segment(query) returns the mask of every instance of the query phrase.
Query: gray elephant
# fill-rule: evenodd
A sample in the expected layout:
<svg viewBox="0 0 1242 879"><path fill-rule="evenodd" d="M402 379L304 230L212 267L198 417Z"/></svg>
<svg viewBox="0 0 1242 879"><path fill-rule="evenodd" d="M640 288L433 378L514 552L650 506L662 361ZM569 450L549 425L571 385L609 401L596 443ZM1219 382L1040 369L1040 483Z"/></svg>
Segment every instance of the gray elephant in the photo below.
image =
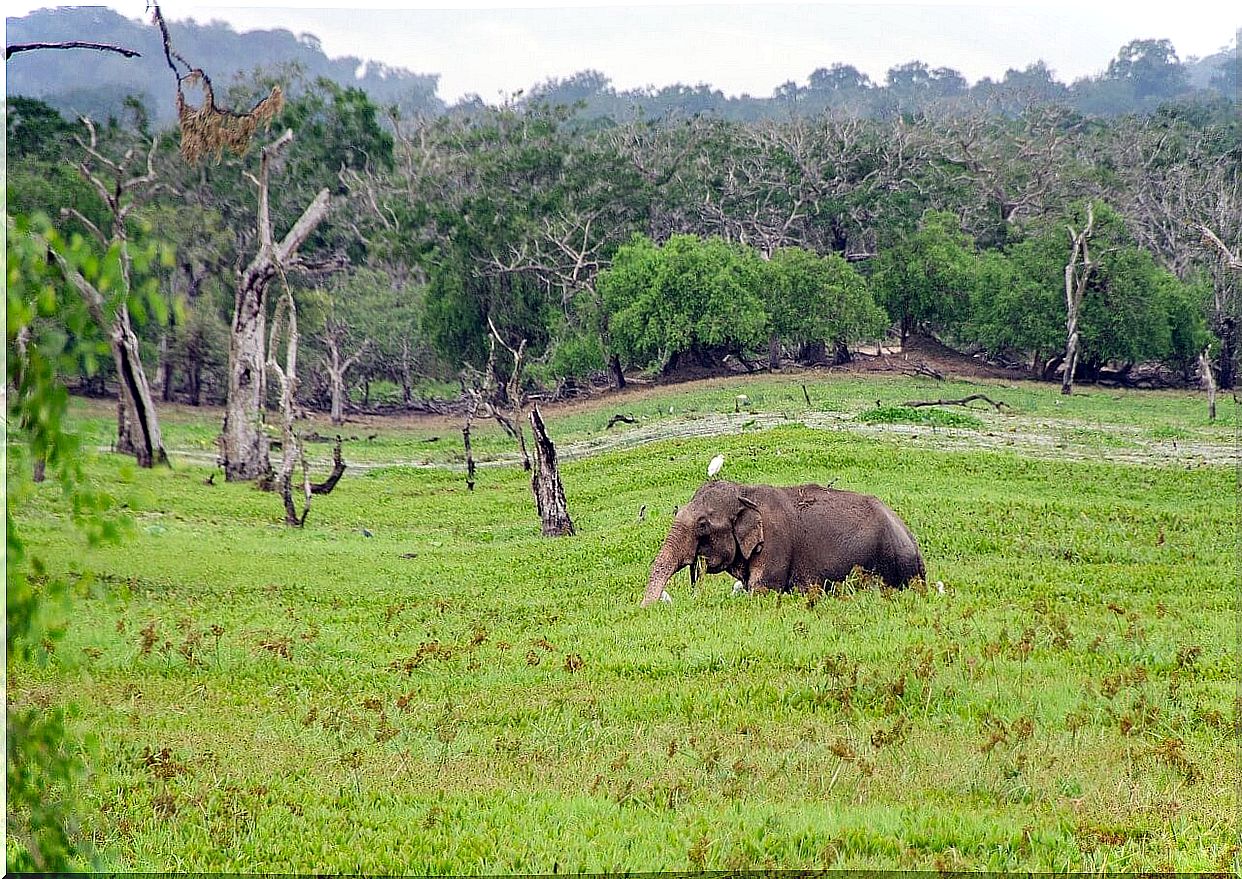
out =
<svg viewBox="0 0 1242 879"><path fill-rule="evenodd" d="M890 508L874 497L812 484L782 487L759 485L749 486L726 481L710 481L701 486L688 504L680 508L652 568L642 604L645 608L660 598L673 574L703 557L708 573L729 572L750 591L760 587L776 590L808 587L812 584L843 580L857 566L881 576L888 586L903 586L915 577L925 577L925 566L917 542L907 526Z"/></svg>

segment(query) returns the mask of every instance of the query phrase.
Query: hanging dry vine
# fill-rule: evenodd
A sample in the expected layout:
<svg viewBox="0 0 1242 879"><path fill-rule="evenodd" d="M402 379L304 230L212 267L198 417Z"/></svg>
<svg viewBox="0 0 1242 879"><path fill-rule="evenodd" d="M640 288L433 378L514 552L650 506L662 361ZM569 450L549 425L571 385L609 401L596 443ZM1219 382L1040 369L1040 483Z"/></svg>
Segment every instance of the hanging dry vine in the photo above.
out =
<svg viewBox="0 0 1242 879"><path fill-rule="evenodd" d="M152 4L153 20L160 28L166 60L176 79L176 102L181 138L180 152L187 163L196 164L204 155L211 154L218 160L226 148L238 156L245 153L259 125L267 126L284 106L283 93L279 85L273 87L271 93L244 114L217 106L210 77L200 68L194 67L172 48L169 33L158 4ZM204 97L198 106L191 105L185 98L184 86L200 87ZM185 67L185 74L178 69L177 61Z"/></svg>

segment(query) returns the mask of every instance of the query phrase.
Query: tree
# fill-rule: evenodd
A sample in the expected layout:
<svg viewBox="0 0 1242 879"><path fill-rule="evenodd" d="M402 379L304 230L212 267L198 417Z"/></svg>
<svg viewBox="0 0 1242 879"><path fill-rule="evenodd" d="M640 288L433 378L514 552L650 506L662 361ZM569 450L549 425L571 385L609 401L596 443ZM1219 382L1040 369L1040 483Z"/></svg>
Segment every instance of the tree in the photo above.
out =
<svg viewBox="0 0 1242 879"><path fill-rule="evenodd" d="M1096 265L1092 260L1090 248L1095 222L1093 205L1087 203L1085 220L1077 231L1072 224L1067 227L1070 240L1070 256L1065 268L1066 338L1061 394L1068 395L1072 393L1074 375L1080 351L1079 317L1083 300Z"/></svg>
<svg viewBox="0 0 1242 879"><path fill-rule="evenodd" d="M7 151L10 160L25 158L52 161L61 160L72 148L74 135L78 133L78 127L66 120L53 108L42 101L17 95L9 99L6 113Z"/></svg>
<svg viewBox="0 0 1242 879"><path fill-rule="evenodd" d="M1171 97L1185 90L1187 86L1187 73L1169 39L1135 39L1124 45L1110 63L1105 75L1108 79L1128 82L1133 88L1135 97L1140 100L1150 97L1165 98Z"/></svg>
<svg viewBox="0 0 1242 879"><path fill-rule="evenodd" d="M925 115L919 126L933 157L937 192L956 198L964 206L965 226L973 232L980 245L1003 245L1015 224L1057 209L1073 191L1083 189L1088 162L1079 160L1074 151L1075 137L1082 128L1084 120L1056 105L1038 104L1024 107L1013 119L999 112L995 106L978 106Z"/></svg>
<svg viewBox="0 0 1242 879"><path fill-rule="evenodd" d="M808 84L810 91L845 92L857 91L873 87L873 83L867 75L851 65L839 63L835 63L829 68L818 68L810 74Z"/></svg>
<svg viewBox="0 0 1242 879"><path fill-rule="evenodd" d="M346 322L339 318L333 309L326 319L323 333L321 339L327 351L325 367L328 373L331 399L330 416L332 425L344 425L344 405L347 395L346 375L358 362L365 353L369 345L369 341L365 339L359 342L354 342L352 353L346 353L352 335L351 328Z"/></svg>
<svg viewBox="0 0 1242 879"><path fill-rule="evenodd" d="M269 203L271 164L280 151L294 139L292 129L287 131L262 149L259 176L255 181L258 191L257 221L260 248L238 278L230 340L226 409L220 443L222 464L228 481L254 480L266 477L271 471L268 439L263 430L263 409L265 398L267 288L273 279L298 267L300 261L299 248L327 215L330 204L329 189L322 188L278 244L273 237Z"/></svg>
<svg viewBox="0 0 1242 879"><path fill-rule="evenodd" d="M1047 235L1028 238L1011 246L1004 251L987 251L980 255L975 275L970 318L965 334L996 358L1018 357L1029 360L1032 372L1042 376L1044 363L1064 340L1063 294L1058 282L1058 271L1064 263L1064 247L1060 237Z"/></svg>
<svg viewBox="0 0 1242 879"><path fill-rule="evenodd" d="M908 239L883 251L876 260L871 282L877 300L899 324L903 347L912 331L952 329L964 316L964 308L973 284L974 255L972 241L961 231L958 217L950 213L932 211L924 215L915 234Z"/></svg>
<svg viewBox="0 0 1242 879"><path fill-rule="evenodd" d="M781 248L774 252L767 266L769 279L762 287L772 339L822 352L825 342L833 345L837 362L844 362L849 359L848 344L883 334L887 320L883 312L874 302L866 281L839 255L820 256L799 248ZM769 359L773 368L779 367L779 344L773 344Z"/></svg>
<svg viewBox="0 0 1242 879"><path fill-rule="evenodd" d="M1080 377L1095 379L1106 364L1115 364L1123 376L1139 361L1158 360L1188 375L1207 338L1202 303L1207 296L1204 282L1184 283L1159 266L1149 252L1135 245L1118 214L1104 203L1080 204L1062 223L1050 219L1028 225L1026 237L1001 251L990 251L979 257L970 315L962 337L981 344L993 356L1029 359L1033 371L1047 378L1060 366L1063 382L1071 386Z"/></svg>
<svg viewBox="0 0 1242 879"><path fill-rule="evenodd" d="M633 364L670 370L683 355L690 354L701 364L713 366L724 353L741 356L763 344L768 322L760 293L765 275L761 261L754 251L716 238L704 240L688 235L674 235L661 247L640 235L619 250L611 268L599 275L598 286L604 306L608 310L614 345L621 357Z"/></svg>
<svg viewBox="0 0 1242 879"><path fill-rule="evenodd" d="M150 269L154 250L131 248L129 217L141 198L150 196L157 180L153 161L157 143L151 139L142 171L133 167L143 154L138 151L143 136L116 161L101 153L95 125L84 119L90 142L78 141L87 157L78 165L82 174L94 187L106 207L110 230L106 233L84 215L70 207L67 212L88 229L104 251L115 256L115 276L104 276L102 288L94 284L57 247L48 248L67 281L82 297L99 329L109 337L118 383L117 451L133 454L141 467L151 467L158 463L167 463L158 416L142 362L139 342L131 318L131 306L140 305L142 300L135 296L135 269L144 274Z"/></svg>
<svg viewBox="0 0 1242 879"><path fill-rule="evenodd" d="M1110 133L1103 149L1116 171L1113 186L1119 196L1119 207L1135 237L1167 269L1185 281L1202 271L1212 283L1212 294L1204 303L1208 323L1214 336L1220 387L1229 390L1235 383L1239 317L1239 273L1230 267L1230 251L1216 234L1235 241L1242 237L1242 174L1238 166L1239 134L1236 124L1199 123L1163 112L1149 118L1129 119Z"/></svg>

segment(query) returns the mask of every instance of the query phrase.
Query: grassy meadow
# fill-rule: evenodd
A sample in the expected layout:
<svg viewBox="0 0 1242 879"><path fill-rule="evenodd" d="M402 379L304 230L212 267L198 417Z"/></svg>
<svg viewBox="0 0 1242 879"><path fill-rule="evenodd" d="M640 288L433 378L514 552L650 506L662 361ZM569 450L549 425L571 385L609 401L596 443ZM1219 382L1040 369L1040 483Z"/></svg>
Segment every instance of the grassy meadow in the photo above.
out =
<svg viewBox="0 0 1242 879"><path fill-rule="evenodd" d="M143 472L121 457L101 452L89 470L132 515L122 543L88 550L47 485L21 500L19 526L53 572L80 573L67 633L44 664L9 668L11 704L72 705L71 724L95 740L81 819L104 867L127 871L528 873L760 868L1139 871L1238 871L1238 665L1235 406L1213 425L1196 394L1091 389L1064 400L1053 385L949 382L810 374L713 380L546 408L577 537L542 539L527 479L494 424L476 429L477 490L464 486L459 425L450 419L370 419L346 425L348 473L331 496L316 497L305 529L285 528L279 499L246 485L208 484L219 412L169 407L163 423L175 466ZM673 579L673 604L640 610L641 587L676 506L691 497L714 453L725 454L724 477L745 482L826 482L879 496L904 517L921 542L931 585L893 593L851 581L824 594L732 597L727 576ZM955 417L911 416L900 403L983 391L1008 409L940 407ZM93 446L108 444L113 406L75 400L75 422ZM312 456L326 462L331 446L312 444ZM605 427L620 412L638 423Z"/></svg>

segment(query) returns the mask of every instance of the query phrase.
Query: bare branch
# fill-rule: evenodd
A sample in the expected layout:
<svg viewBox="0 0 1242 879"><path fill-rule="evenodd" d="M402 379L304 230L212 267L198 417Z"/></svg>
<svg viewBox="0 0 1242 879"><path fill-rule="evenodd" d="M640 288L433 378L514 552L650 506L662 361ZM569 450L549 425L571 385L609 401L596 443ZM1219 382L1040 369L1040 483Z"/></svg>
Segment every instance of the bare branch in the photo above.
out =
<svg viewBox="0 0 1242 879"><path fill-rule="evenodd" d="M1231 269L1237 271L1242 271L1242 257L1236 252L1230 250L1213 230L1206 225L1201 223L1198 227L1202 237L1203 243L1212 247L1221 255Z"/></svg>
<svg viewBox="0 0 1242 879"><path fill-rule="evenodd" d="M88 218L75 208L70 207L61 209L61 217L67 217L71 216L86 227L92 235L101 245L106 250L108 246L108 241L100 229Z"/></svg>
<svg viewBox="0 0 1242 879"><path fill-rule="evenodd" d="M104 310L104 300L100 292L88 281L54 248L49 245L47 249L57 263L64 277L82 296L92 317L100 328L106 333L110 333L111 327Z"/></svg>
<svg viewBox="0 0 1242 879"><path fill-rule="evenodd" d="M83 49L117 53L127 58L141 57L141 52L116 45L74 40L76 41L50 42L39 42L16 44L10 44L6 46L6 61L13 55L27 51L48 49L52 50Z"/></svg>
<svg viewBox="0 0 1242 879"><path fill-rule="evenodd" d="M329 191L326 187L321 190L275 249L275 258L279 264L288 265L300 246L326 216L330 206L330 196Z"/></svg>

